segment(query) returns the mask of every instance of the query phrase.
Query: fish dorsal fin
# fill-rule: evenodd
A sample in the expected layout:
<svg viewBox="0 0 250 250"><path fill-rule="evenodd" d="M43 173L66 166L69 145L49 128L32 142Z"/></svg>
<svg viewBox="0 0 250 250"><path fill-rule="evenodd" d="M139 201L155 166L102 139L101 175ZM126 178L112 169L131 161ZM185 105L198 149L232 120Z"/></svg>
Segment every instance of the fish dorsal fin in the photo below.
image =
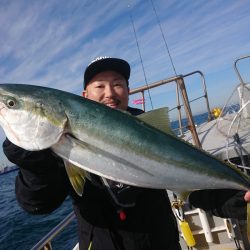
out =
<svg viewBox="0 0 250 250"><path fill-rule="evenodd" d="M65 160L64 159L64 163L66 171L68 175L70 181L76 193L80 196L82 196L84 188L85 180L87 173L85 170L80 168Z"/></svg>
<svg viewBox="0 0 250 250"><path fill-rule="evenodd" d="M139 115L136 117L148 124L160 130L165 133L173 135L175 135L171 128L170 123L169 115L167 106L163 108L161 108L149 111Z"/></svg>

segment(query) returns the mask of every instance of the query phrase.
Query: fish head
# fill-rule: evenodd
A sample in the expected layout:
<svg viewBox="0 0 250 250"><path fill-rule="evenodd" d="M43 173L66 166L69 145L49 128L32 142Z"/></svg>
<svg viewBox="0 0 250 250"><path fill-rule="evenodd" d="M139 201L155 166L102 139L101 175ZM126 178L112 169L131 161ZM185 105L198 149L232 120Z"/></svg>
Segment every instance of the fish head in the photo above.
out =
<svg viewBox="0 0 250 250"><path fill-rule="evenodd" d="M60 101L49 94L49 89L40 88L34 88L30 85L14 84L0 84L0 124L9 140L18 146L31 151L48 148L59 141L64 131L65 126L67 122L67 117L65 114Z"/></svg>

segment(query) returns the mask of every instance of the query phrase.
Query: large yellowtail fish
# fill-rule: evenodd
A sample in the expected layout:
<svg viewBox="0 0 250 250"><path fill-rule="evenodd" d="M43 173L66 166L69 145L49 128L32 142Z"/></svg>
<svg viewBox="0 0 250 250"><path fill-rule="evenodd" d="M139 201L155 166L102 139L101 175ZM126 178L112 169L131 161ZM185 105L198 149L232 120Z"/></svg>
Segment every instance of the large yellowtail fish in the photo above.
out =
<svg viewBox="0 0 250 250"><path fill-rule="evenodd" d="M121 111L112 109L104 105L67 92L45 87L20 84L0 84L0 123L8 139L18 146L31 151L50 148L58 155L64 159L71 179L73 185L80 194L82 181L74 181L83 174L80 169L85 170L116 181L136 186L179 191L191 191L201 189L217 189L222 188L244 190L250 189L250 179L234 167L223 162L200 150L169 133L163 132L164 128L158 124L149 125L151 114L147 113L138 118ZM161 129L155 128L156 125Z"/></svg>

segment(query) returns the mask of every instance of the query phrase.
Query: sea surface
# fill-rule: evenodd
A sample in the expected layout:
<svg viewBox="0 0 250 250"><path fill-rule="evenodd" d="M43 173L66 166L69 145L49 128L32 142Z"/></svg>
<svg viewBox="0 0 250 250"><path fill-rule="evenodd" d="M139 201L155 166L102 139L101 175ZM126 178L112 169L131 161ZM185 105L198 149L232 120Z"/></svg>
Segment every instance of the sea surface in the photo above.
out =
<svg viewBox="0 0 250 250"><path fill-rule="evenodd" d="M18 206L15 196L15 191L14 184L17 171L14 171L0 175L0 246L0 250L22 250L31 249L35 244L72 211L71 199L67 198L63 204L55 211L48 215L32 215L27 213ZM73 248L77 242L77 235L76 237L77 227L75 219L71 224L56 237L52 242L53 249L68 250ZM206 113L195 116L195 123L199 124L207 120L207 113ZM178 123L176 121L171 123L173 128L176 128ZM183 125L186 121L184 118Z"/></svg>
<svg viewBox="0 0 250 250"><path fill-rule="evenodd" d="M15 191L14 184L17 171L13 171L8 173L0 175L0 246L0 250L26 250L30 249L44 236L73 210L70 198L67 198L60 208L48 215L32 215L25 212L17 203L15 196ZM77 242L76 231L77 233L76 222L74 219L73 222L52 241L52 247L56 250L68 250L73 248Z"/></svg>

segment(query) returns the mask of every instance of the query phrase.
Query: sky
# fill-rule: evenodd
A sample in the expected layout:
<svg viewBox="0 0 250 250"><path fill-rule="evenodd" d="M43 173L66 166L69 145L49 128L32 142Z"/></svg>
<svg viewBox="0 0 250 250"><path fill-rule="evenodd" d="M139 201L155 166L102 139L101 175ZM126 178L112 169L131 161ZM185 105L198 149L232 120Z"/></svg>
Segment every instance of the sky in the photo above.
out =
<svg viewBox="0 0 250 250"><path fill-rule="evenodd" d="M133 1L99 0L28 0L0 0L0 83L20 83L47 86L63 90L77 94L81 94L82 88L83 74L86 67L94 58L101 56L107 56L123 58L129 62L131 67L130 89L178 75L184 75L199 70L204 74L211 108L223 105L239 81L234 71L233 64L235 59L243 55L250 54L250 5L248 0L137 0ZM170 85L169 90L165 86L147 93L145 100L147 109L163 106L173 106L177 103L173 94L174 86ZM195 83L200 79L199 75L187 79L191 99L199 95L200 83ZM250 63L249 59L248 66L243 63L239 65L245 80L250 80L246 70ZM199 104L193 108L195 113L202 112L205 106ZM8 162L0 151L1 162ZM133 96L130 99L130 105L138 96ZM0 138L2 143L4 136L2 131ZM171 64L170 55L174 64Z"/></svg>

